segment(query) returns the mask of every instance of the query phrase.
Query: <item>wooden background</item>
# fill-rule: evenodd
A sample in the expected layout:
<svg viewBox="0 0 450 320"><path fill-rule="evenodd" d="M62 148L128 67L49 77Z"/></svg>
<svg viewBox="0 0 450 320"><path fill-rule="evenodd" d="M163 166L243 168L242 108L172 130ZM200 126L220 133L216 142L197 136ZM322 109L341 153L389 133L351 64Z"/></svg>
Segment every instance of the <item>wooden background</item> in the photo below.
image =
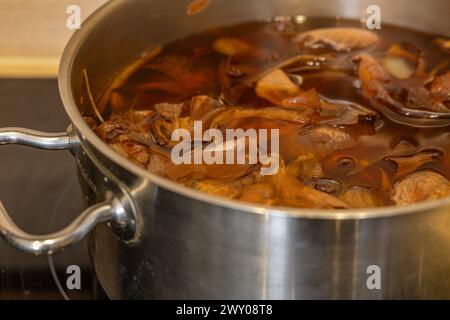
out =
<svg viewBox="0 0 450 320"><path fill-rule="evenodd" d="M81 10L81 19L83 20L94 10L108 0L0 0L0 77L39 77L47 78L56 76L60 56L64 47L73 31L66 28L66 21L70 15L66 13L68 5L79 5Z"/></svg>

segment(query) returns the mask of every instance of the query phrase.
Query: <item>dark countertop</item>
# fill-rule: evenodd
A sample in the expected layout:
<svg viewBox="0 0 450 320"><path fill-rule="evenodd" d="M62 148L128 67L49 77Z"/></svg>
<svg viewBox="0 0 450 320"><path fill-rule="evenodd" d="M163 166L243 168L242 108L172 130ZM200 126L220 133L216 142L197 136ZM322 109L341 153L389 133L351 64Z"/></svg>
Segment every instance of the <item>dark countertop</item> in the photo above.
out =
<svg viewBox="0 0 450 320"><path fill-rule="evenodd" d="M74 159L68 151L43 151L20 146L0 146L0 198L18 226L31 233L43 234L56 231L70 223L81 211L84 206L78 184ZM70 265L79 265L82 273L82 290L64 290L70 299L92 298L92 286L96 284L89 264L86 241L51 258L33 256L18 252L8 246L0 238L0 299L44 299L49 298L62 299L63 297L53 277L49 264L53 262L60 281L65 289L66 277L66 268ZM69 123L61 103L56 80L16 80L0 79L0 127L19 126L39 130L53 132L64 131Z"/></svg>

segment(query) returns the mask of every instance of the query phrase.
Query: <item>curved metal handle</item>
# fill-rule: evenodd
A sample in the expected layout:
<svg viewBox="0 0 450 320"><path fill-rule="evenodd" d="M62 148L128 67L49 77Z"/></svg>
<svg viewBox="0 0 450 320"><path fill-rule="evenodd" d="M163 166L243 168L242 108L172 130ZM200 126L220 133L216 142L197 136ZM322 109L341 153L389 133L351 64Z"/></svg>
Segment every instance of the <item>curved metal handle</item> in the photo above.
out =
<svg viewBox="0 0 450 320"><path fill-rule="evenodd" d="M12 127L10 128L0 128L0 145L11 144L18 144L48 150L71 150L73 147L76 140L74 136L67 132L59 133L48 133L22 128L16 128Z"/></svg>
<svg viewBox="0 0 450 320"><path fill-rule="evenodd" d="M22 251L38 255L41 254L52 254L65 248L77 243L88 233L94 228L96 224L110 220L112 216L112 205L108 202L101 203L93 206L87 209L76 219L68 226L62 230L48 235L33 235L25 232L18 227L12 220L1 202L0 203L0 233L10 245Z"/></svg>
<svg viewBox="0 0 450 320"><path fill-rule="evenodd" d="M111 219L114 209L111 201L106 202L95 205L87 209L76 219L68 226L61 231L46 235L35 235L29 234L20 229L12 220L0 200L0 235L12 246L26 252L36 254L52 254L57 251L61 250L80 241L86 234L92 230L97 223L103 222ZM49 150L72 150L77 140L72 132L51 134L22 128L4 128L0 130L0 145L11 144L19 144Z"/></svg>

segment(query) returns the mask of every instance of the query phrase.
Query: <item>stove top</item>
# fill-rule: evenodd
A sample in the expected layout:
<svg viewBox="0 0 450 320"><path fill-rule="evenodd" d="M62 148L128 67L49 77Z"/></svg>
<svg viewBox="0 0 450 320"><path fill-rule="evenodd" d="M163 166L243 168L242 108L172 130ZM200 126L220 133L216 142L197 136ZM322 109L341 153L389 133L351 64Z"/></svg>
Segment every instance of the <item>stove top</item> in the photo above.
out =
<svg viewBox="0 0 450 320"><path fill-rule="evenodd" d="M0 146L0 198L18 226L28 232L39 234L54 232L68 225L85 207L78 184L75 163L70 153L66 151L42 151L19 146ZM86 241L52 257L28 255L11 248L0 238L0 299L90 299L98 296L98 285L89 263ZM64 131L69 123L61 103L56 79L42 80L0 79L0 127L20 126L38 130L53 132ZM68 277L67 268L72 265L78 266L81 271L81 289L69 290L66 285Z"/></svg>

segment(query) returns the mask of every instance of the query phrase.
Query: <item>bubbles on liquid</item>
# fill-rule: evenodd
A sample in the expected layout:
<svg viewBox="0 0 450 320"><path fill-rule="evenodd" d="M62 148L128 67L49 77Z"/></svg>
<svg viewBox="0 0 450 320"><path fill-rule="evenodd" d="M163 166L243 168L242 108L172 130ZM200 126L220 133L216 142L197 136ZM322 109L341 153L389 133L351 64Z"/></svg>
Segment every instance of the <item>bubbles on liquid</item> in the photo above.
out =
<svg viewBox="0 0 450 320"><path fill-rule="evenodd" d="M351 170L352 169L356 166L356 163L354 159L350 157L343 157L337 160L337 166L338 168Z"/></svg>

